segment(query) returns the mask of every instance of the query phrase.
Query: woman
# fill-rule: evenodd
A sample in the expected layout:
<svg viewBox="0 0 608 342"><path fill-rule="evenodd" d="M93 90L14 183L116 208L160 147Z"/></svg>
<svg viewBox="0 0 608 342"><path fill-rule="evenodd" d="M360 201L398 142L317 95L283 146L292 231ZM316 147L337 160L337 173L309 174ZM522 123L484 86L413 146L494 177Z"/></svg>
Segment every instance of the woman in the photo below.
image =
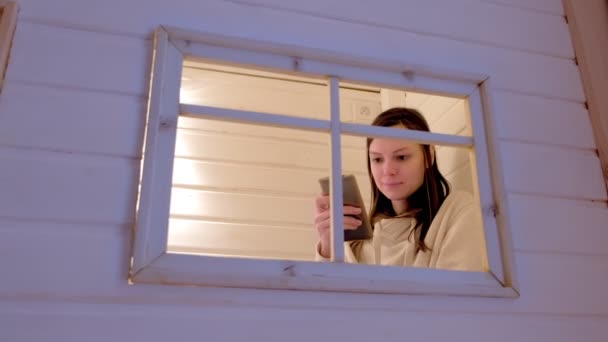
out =
<svg viewBox="0 0 608 342"><path fill-rule="evenodd" d="M423 145L396 139L380 138L367 138L367 163L372 189L372 204L369 217L374 228L373 239L345 243L346 261L360 263L435 268L472 271L487 271L487 261L484 236L479 211L470 194L463 192L450 192L449 184L439 171L433 146ZM430 131L427 122L418 111L406 108L392 108L380 114L371 125L426 131ZM317 248L317 259L324 260L330 257L330 213L328 196L318 196L315 201L316 207L315 223L320 239ZM362 222L352 216L360 213L361 209L349 206L344 206L344 229L356 229Z"/></svg>

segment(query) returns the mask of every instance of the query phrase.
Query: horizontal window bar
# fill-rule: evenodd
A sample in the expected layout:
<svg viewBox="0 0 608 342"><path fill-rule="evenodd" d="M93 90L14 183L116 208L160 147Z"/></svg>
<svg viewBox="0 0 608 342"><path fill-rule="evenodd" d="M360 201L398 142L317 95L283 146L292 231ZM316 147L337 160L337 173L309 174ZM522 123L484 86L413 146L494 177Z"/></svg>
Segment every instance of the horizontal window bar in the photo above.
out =
<svg viewBox="0 0 608 342"><path fill-rule="evenodd" d="M404 139L421 144L430 144L451 146L458 147L473 147L473 138L461 136L426 132L426 131L413 130L398 128L384 127L347 123L341 123L341 133L349 135L382 138L391 138Z"/></svg>

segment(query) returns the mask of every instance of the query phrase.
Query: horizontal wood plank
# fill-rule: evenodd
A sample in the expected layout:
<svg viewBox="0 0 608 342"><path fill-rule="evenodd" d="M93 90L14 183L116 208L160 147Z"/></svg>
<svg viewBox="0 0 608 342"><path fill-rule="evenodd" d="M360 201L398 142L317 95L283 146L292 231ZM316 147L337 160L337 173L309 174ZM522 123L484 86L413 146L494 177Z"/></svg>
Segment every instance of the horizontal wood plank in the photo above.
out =
<svg viewBox="0 0 608 342"><path fill-rule="evenodd" d="M313 212L314 198L301 197L265 195L240 193L230 193L215 191L210 191L183 189L174 187L171 192L171 214L180 217L205 218L242 222L255 222L266 221L278 223L302 225L312 224L313 219ZM310 188L318 188L318 184L312 183Z"/></svg>
<svg viewBox="0 0 608 342"><path fill-rule="evenodd" d="M174 7L163 7L153 2L144 8L123 4L121 14L114 13L110 16L107 10L101 9L97 11L78 11L78 2L64 0L56 6L66 8L75 6L75 11L86 14L77 16L59 12L55 7L37 4L35 7L30 0L25 0L22 5L25 18L54 21L87 27L143 35L152 30L155 23L152 19L163 11L173 14L168 18L183 18L183 22L189 24L194 16L188 12L202 15L204 9L215 12L222 8L230 9L238 16L245 11L259 15L275 13L296 18L310 16L322 18L328 21L343 22L353 25L384 28L396 31L413 32L431 37L439 36L444 38L514 49L524 50L567 58L572 58L574 54L565 21L559 17L513 7L497 6L491 2L473 1L427 0L401 0L383 1L381 11L366 1L350 1L346 12L344 3L339 1L330 3L321 1L297 2L286 2L275 0L259 0L219 1L207 2L205 6L189 0L176 2ZM528 7L555 11L554 5L559 0L550 0L550 3L531 3ZM103 25L112 20L111 29ZM136 17L132 17L135 12L144 12ZM520 6L526 4L520 0Z"/></svg>
<svg viewBox="0 0 608 342"><path fill-rule="evenodd" d="M255 20L242 21L238 30L221 19L226 16L252 18L250 7L217 1L212 7L207 4L191 3L167 7L152 3L148 6L127 8L125 4L120 3L121 11L130 20L122 20L116 15L111 16L116 22L108 23L104 17L103 27L112 27L120 32L125 23L143 32L151 32L158 22L150 19L160 14L179 19L165 20L164 24L193 30L246 38L264 37L266 41L282 44L291 44L295 41L307 42L300 47L334 52L367 60L397 61L405 65L419 65L438 70L448 70L469 74L484 74L492 77L494 85L499 88L580 101L584 99L581 82L576 65L570 60L445 39L417 34L299 15L273 11L256 12ZM148 42L140 38L66 29L25 22L17 30L14 52L17 60L9 69L7 78L66 84L76 87L82 86L109 91L125 91L141 95L145 94L148 67L151 54ZM41 10L45 6L24 4L24 16L30 9ZM104 56L94 53L101 48L97 40L103 41ZM67 7L77 10L81 4L71 2ZM61 6L52 6L45 13L50 15ZM105 70L91 75L91 65L98 66L93 70ZM529 78L529 69L537 72L534 78ZM91 27L97 13L84 27ZM362 44L357 37L370 37ZM341 41L340 50L336 51L336 41ZM35 44L39 39L46 44ZM80 21L86 17L79 14ZM138 15L128 15L132 11ZM114 6L107 2L109 8Z"/></svg>
<svg viewBox="0 0 608 342"><path fill-rule="evenodd" d="M577 150L510 142L501 142L500 146L502 154L506 188L512 192L516 192L581 199L606 201L607 196L603 181L599 160L596 154L590 151Z"/></svg>
<svg viewBox="0 0 608 342"><path fill-rule="evenodd" d="M0 295L15 292L43 293L48 296L70 293L76 295L88 289L104 289L116 288L125 284L129 270L130 250L129 226L107 225L94 225L82 223L51 223L47 221L20 221L0 219L0 252L3 256L0 260L0 268L3 272L3 279L0 283Z"/></svg>
<svg viewBox="0 0 608 342"><path fill-rule="evenodd" d="M534 143L570 146L579 148L594 149L595 145L588 113L582 103L563 101L499 91L494 91L492 95L495 112L490 114L496 118L496 129L499 138L524 141Z"/></svg>
<svg viewBox="0 0 608 342"><path fill-rule="evenodd" d="M534 251L547 251L557 253L576 253L585 254L608 255L606 244L608 240L608 208L601 204L595 204L585 201L576 201L534 196L509 195L509 204L514 246L517 250Z"/></svg>
<svg viewBox="0 0 608 342"><path fill-rule="evenodd" d="M413 339L468 341L489 340L499 342L510 342L514 340L530 340L564 342L583 340L587 342L603 342L608 331L608 320L604 317L552 317L539 314L520 316L496 313L486 314L456 314L449 312L408 312L396 314L394 312L280 309L247 307L189 306L164 305L156 306L125 304L104 305L88 304L73 304L59 301L41 302L0 301L0 335L7 341L33 342L51 338L67 342L83 341L104 342L111 340L145 340L151 342L173 340L187 340L195 336L204 336L208 339L227 341L256 340L269 340L310 341L318 338L320 331L327 340L369 341L379 339L386 342L403 341L404 334ZM422 329L429 321L433 321L433 329ZM374 318L374 328L370 329L370 313Z"/></svg>
<svg viewBox="0 0 608 342"><path fill-rule="evenodd" d="M558 16L564 16L564 9L561 0L481 0L490 3L494 3L504 5L508 7L518 7L523 9L540 11Z"/></svg>
<svg viewBox="0 0 608 342"><path fill-rule="evenodd" d="M89 157L81 155L72 156L68 154L22 150L0 149L0 186L2 190L0 198L0 217L24 218L38 220L78 222L97 222L123 224L134 222L135 200L139 163L133 160Z"/></svg>
<svg viewBox="0 0 608 342"><path fill-rule="evenodd" d="M54 85L139 96L147 95L149 68L152 54L151 41L137 38L54 27L21 21L16 30L10 66L7 70L7 81L25 81L38 84Z"/></svg>
<svg viewBox="0 0 608 342"><path fill-rule="evenodd" d="M168 248L169 252L194 253L200 253L210 255L221 255L294 260L314 260L316 244L318 240L318 235L312 224L302 227L275 226L259 224L238 224L217 222L171 219L169 223L169 235Z"/></svg>
<svg viewBox="0 0 608 342"><path fill-rule="evenodd" d="M0 144L13 146L44 149L65 152L76 152L139 158L141 154L141 142L143 137L145 101L137 96L131 96L30 85L17 82L7 82L3 91L3 98L0 102Z"/></svg>

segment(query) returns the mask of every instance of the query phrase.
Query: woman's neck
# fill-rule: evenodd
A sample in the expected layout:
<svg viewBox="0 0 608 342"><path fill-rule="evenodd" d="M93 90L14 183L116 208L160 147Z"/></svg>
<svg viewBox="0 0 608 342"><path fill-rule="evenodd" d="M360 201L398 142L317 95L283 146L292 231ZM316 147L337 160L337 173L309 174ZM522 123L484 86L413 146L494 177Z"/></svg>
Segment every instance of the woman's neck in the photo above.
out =
<svg viewBox="0 0 608 342"><path fill-rule="evenodd" d="M399 215L407 211L408 207L407 200L393 200L392 203L393 209L396 214Z"/></svg>

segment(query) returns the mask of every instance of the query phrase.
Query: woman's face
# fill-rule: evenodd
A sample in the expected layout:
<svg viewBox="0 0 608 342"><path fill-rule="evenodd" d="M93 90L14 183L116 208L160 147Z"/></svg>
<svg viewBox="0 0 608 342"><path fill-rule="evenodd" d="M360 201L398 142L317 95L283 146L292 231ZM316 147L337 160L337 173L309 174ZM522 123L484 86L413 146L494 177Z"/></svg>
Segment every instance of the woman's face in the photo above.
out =
<svg viewBox="0 0 608 342"><path fill-rule="evenodd" d="M391 200L396 213L401 213L407 209L407 199L411 195L423 184L425 167L423 147L418 144L396 139L380 138L374 138L370 144L369 149L370 167L374 181L379 190L389 199Z"/></svg>

